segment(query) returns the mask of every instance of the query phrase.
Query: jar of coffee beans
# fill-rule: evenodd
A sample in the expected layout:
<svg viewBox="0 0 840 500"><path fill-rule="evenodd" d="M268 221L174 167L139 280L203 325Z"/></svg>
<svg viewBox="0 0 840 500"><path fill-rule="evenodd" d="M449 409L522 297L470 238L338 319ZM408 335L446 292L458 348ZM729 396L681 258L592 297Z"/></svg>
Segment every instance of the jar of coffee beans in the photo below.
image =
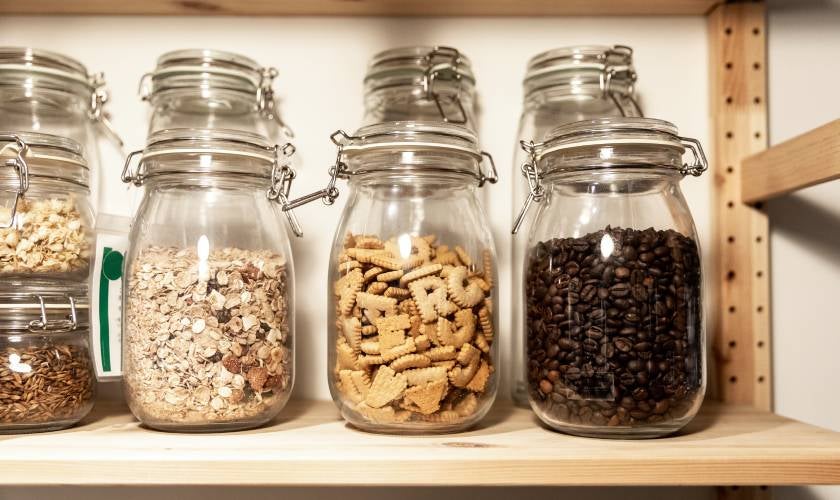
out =
<svg viewBox="0 0 840 500"><path fill-rule="evenodd" d="M701 147L697 140L680 137L675 126L665 121L640 118L611 118L564 125L549 133L543 142L523 144L530 158L523 169L529 182L530 195L523 211L535 203L539 208L528 239L528 254L524 264L525 362L530 404L541 420L554 429L582 436L625 438L651 438L678 431L694 417L702 402L706 384L700 253L693 219L678 184L685 175L699 176L708 167ZM682 161L686 152L692 153L689 164Z"/></svg>
<svg viewBox="0 0 840 500"><path fill-rule="evenodd" d="M388 122L359 129L352 137L339 132L333 136L340 149L329 187L321 192L328 203L339 195L334 186L336 177L349 179L348 201L337 230L329 265L328 377L331 394L343 417L361 430L392 433L432 433L461 431L477 423L489 411L495 397L498 377L496 258L489 223L477 195L479 186L496 181L495 168L478 146L475 134L461 126L431 122Z"/></svg>
<svg viewBox="0 0 840 500"><path fill-rule="evenodd" d="M95 391L95 377L89 349L89 332L87 292L83 285L35 285L30 284L0 291L0 433L34 432L55 430L71 426L87 415L93 406Z"/></svg>

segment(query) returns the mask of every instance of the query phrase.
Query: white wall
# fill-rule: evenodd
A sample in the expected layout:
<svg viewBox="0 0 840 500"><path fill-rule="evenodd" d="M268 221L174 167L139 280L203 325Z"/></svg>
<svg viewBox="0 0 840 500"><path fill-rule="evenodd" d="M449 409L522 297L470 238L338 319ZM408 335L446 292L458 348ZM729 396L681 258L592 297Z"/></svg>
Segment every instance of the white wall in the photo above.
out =
<svg viewBox="0 0 840 500"><path fill-rule="evenodd" d="M837 398L837 362L832 354L840 349L840 326L834 316L840 294L840 183L834 182L775 199L768 204L771 227L771 259L774 385L775 409L781 414L840 431L840 402ZM840 43L840 1L772 1L769 22L769 80L770 142L775 144L840 117L840 93L837 82L840 77L840 68L836 64ZM840 487L779 488L775 498L785 500L840 500Z"/></svg>

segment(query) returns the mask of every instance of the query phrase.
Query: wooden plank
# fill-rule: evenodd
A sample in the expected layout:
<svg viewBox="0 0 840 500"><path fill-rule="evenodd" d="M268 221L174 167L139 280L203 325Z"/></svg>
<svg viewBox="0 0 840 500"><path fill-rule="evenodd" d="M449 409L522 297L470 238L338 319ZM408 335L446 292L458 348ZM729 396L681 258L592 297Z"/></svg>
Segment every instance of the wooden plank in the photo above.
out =
<svg viewBox="0 0 840 500"><path fill-rule="evenodd" d="M153 0L131 1L95 0L0 0L0 12L7 14L120 14L211 15L418 15L431 16L476 15L482 16L495 15L520 16L551 15L701 15L712 9L721 0L465 0L214 0Z"/></svg>
<svg viewBox="0 0 840 500"><path fill-rule="evenodd" d="M390 485L415 486L532 485L603 485L840 484L840 434L791 420L749 407L707 403L697 418L678 436L654 440L624 441L577 438L550 431L538 425L531 411L499 403L476 430L459 434L435 436L400 436L369 434L352 429L342 422L332 402L293 401L278 422L257 430L222 434L200 435L155 432L141 428L123 407L100 405L85 425L61 432L0 437L0 485Z"/></svg>
<svg viewBox="0 0 840 500"><path fill-rule="evenodd" d="M717 241L713 254L715 261L711 282L717 296L708 310L713 344L717 396L725 402L751 404L763 409L770 409L772 392L770 358L768 221L760 206L747 206L742 198L741 159L765 149L767 137L765 7L763 3L736 3L717 6L709 15L711 116L713 141L711 169L714 176L713 205L714 234Z"/></svg>
<svg viewBox="0 0 840 500"><path fill-rule="evenodd" d="M713 149L711 169L714 177L712 207L716 244L712 277L712 285L716 295L709 313L715 367L713 393L725 402L747 404L769 411L772 403L769 303L769 255L767 218L759 206L745 205L741 196L741 159L765 148L767 140L765 6L759 2L718 5L708 17L711 116ZM718 488L718 499L723 500L769 500L772 494L768 488L744 487L745 483L730 480L731 486Z"/></svg>
<svg viewBox="0 0 840 500"><path fill-rule="evenodd" d="M746 203L754 203L810 186L840 178L840 119L839 119L744 159L741 166L741 198Z"/></svg>

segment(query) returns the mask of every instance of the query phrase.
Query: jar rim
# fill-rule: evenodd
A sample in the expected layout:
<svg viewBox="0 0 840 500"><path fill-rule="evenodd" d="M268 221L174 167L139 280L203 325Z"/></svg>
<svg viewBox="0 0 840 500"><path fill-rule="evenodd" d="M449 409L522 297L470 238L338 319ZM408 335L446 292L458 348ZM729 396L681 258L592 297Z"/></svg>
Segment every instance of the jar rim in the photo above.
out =
<svg viewBox="0 0 840 500"><path fill-rule="evenodd" d="M0 334L11 330L15 334L46 334L71 332L88 327L89 304L86 286L79 284L21 283L12 290L0 291Z"/></svg>
<svg viewBox="0 0 840 500"><path fill-rule="evenodd" d="M53 179L73 183L88 188L89 168L85 157L84 148L77 142L68 138L55 135L35 132L0 132L0 158L6 158L17 161L16 169L5 169L0 172L0 178L4 182L9 180L20 183L23 193L28 189L28 178L38 178Z"/></svg>
<svg viewBox="0 0 840 500"><path fill-rule="evenodd" d="M167 52L158 57L154 70L143 75L140 84L140 95L144 100L161 93L173 90L200 89L215 88L257 94L263 89L269 88L277 74L277 70L272 67L264 67L249 57L231 52L213 49L180 49Z"/></svg>
<svg viewBox="0 0 840 500"><path fill-rule="evenodd" d="M562 125L548 132L541 143L523 143L523 147L541 167L541 175L601 168L637 168L644 167L673 169L683 174L700 175L707 167L706 159L698 140L678 136L678 128L672 123L661 119L634 117L612 117L575 122ZM621 147L642 146L662 150L670 150L682 157L688 148L693 154L694 162L689 166L678 160L668 165L655 162L649 164L638 160L639 152L634 152L632 161L624 161ZM570 166L561 161L551 162L559 154L572 154L578 149L599 148L599 155L590 162L580 165Z"/></svg>
<svg viewBox="0 0 840 500"><path fill-rule="evenodd" d="M81 83L93 91L100 86L94 82L86 67L80 61L60 53L29 47L0 47L0 71L9 70L19 70L44 74Z"/></svg>
<svg viewBox="0 0 840 500"><path fill-rule="evenodd" d="M631 95L634 91L633 84L637 78L633 63L633 48L622 45L605 46L599 45L582 45L556 48L535 55L528 61L523 82L527 94L551 88L597 86L593 89L603 93L611 90Z"/></svg>
<svg viewBox="0 0 840 500"><path fill-rule="evenodd" d="M247 176L264 179L272 178L278 166L286 162L294 152L294 147L289 143L283 146L273 145L263 136L251 132L228 129L180 128L159 130L150 135L145 148L131 153L127 159L123 174L123 182L131 181L138 185L142 184L147 178L169 174L226 175ZM260 161L259 165L249 164L220 164L208 155L244 158ZM164 161L168 157L180 157L191 157L197 159L187 164ZM129 174L133 156L140 156L136 172ZM162 159L150 163L150 159Z"/></svg>
<svg viewBox="0 0 840 500"><path fill-rule="evenodd" d="M425 46L419 45L393 48L379 52L371 58L364 80L365 84L373 91L394 86L411 85L423 85L427 74L435 68L439 71L445 81L459 81L474 85L475 80L470 59L455 48L442 46Z"/></svg>
<svg viewBox="0 0 840 500"><path fill-rule="evenodd" d="M346 167L345 176L368 174L382 174L397 173L401 174L420 173L453 174L464 175L478 179L480 187L485 181L496 182L497 174L490 155L479 148L477 136L472 130L460 125L436 121L393 121L364 126L359 129L351 136L340 131L334 135L334 140L339 147L339 161ZM460 155L465 161L453 161L442 164L438 161L429 161L430 156L414 153L447 153ZM370 154L398 153L402 155L400 161L378 164L368 161ZM482 169L482 164L485 157L489 160L491 170L486 174Z"/></svg>

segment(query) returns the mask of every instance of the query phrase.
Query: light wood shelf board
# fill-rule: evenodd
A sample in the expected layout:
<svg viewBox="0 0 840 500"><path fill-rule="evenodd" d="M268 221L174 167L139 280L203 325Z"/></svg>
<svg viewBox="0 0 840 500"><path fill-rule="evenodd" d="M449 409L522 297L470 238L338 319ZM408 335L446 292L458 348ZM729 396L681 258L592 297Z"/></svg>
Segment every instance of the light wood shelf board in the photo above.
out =
<svg viewBox="0 0 840 500"><path fill-rule="evenodd" d="M590 15L703 15L721 0L465 0L218 0L153 0L131 1L94 0L0 0L0 12L12 14L115 14L119 15L142 14L187 15L414 15L433 16L462 15L497 16Z"/></svg>
<svg viewBox="0 0 840 500"><path fill-rule="evenodd" d="M341 420L332 402L292 401L279 422L259 430L222 434L182 434L157 432L141 428L123 407L100 405L82 426L56 433L0 436L0 485L400 485L404 486L539 485L613 485L840 484L840 435L745 406L725 406L710 402L684 432L674 437L641 441L622 441L579 438L556 433L538 425L532 412L498 403L480 428L466 433L438 436L396 436L369 434L352 429Z"/></svg>
<svg viewBox="0 0 840 500"><path fill-rule="evenodd" d="M741 190L743 202L754 203L811 186L840 178L840 118L747 158L741 164Z"/></svg>

